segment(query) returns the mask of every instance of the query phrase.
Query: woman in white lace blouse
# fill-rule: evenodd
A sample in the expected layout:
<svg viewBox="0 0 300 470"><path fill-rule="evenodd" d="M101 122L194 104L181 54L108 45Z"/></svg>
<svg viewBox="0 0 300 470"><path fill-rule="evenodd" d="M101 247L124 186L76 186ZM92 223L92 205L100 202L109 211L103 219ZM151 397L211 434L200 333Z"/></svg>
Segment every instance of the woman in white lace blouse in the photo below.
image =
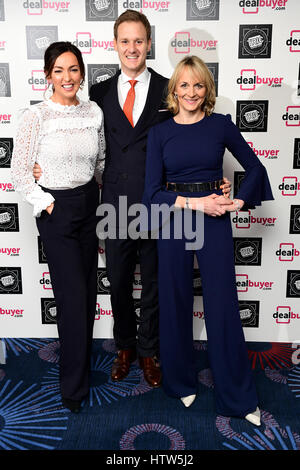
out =
<svg viewBox="0 0 300 470"><path fill-rule="evenodd" d="M53 89L53 93L50 99L29 107L23 111L15 142L11 166L13 181L17 191L33 206L33 212L42 241L49 268L57 312L57 321L60 344L60 386L63 404L73 412L78 412L83 398L89 393L89 369L96 304L97 287L98 241L96 233L96 211L99 201L99 187L95 179L100 177L104 166L105 148L103 114L100 108L93 102L84 102L77 97L77 93L85 78L85 71L81 53L77 47L68 42L57 42L50 45L45 52L44 72ZM42 170L42 175L37 184L32 173L35 162L39 163Z"/></svg>

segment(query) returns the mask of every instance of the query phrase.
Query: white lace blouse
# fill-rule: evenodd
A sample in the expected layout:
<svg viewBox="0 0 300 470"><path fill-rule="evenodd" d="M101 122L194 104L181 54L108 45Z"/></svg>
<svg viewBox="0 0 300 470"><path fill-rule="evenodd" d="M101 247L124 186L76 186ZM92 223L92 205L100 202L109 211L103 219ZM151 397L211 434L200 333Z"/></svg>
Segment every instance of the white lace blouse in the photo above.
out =
<svg viewBox="0 0 300 470"><path fill-rule="evenodd" d="M64 106L51 100L47 100L24 109L19 125L12 156L11 169L13 182L16 190L20 192L24 200L33 205L33 215L39 217L42 211L54 201L54 197L42 189L40 185L50 189L68 189L83 185L90 181L94 175L99 182L104 168L105 148L103 113L96 103L90 101L86 102L79 100L79 105ZM32 173L35 162L39 163L42 169L42 175L37 185Z"/></svg>

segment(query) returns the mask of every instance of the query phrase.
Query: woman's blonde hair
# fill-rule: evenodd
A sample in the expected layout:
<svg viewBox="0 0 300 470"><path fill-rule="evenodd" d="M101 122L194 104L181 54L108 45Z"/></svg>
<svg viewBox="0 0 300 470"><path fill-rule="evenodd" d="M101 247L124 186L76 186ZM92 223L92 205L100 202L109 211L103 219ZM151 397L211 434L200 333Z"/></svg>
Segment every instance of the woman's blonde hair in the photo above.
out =
<svg viewBox="0 0 300 470"><path fill-rule="evenodd" d="M180 75L185 67L187 68L197 76L206 87L206 96L201 108L205 113L207 115L211 115L214 108L216 99L215 86L212 74L204 62L199 57L192 55L194 56L185 56L177 65L169 81L168 88L168 93L166 99L167 106L170 112L175 115L179 112L179 105L177 100L174 95L175 91Z"/></svg>

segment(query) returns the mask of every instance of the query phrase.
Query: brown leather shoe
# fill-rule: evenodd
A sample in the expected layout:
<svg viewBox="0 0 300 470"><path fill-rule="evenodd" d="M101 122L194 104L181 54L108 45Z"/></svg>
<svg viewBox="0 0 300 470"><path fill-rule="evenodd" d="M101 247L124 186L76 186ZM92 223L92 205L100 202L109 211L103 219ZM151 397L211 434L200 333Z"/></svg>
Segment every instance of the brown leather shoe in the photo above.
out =
<svg viewBox="0 0 300 470"><path fill-rule="evenodd" d="M145 379L151 387L159 387L161 384L162 376L159 364L155 358L151 357L139 357L140 368L143 370Z"/></svg>
<svg viewBox="0 0 300 470"><path fill-rule="evenodd" d="M130 367L130 363L136 360L137 354L136 356L136 351L133 349L129 349L127 350L122 350L118 351L118 353L117 357L114 361L111 372L111 379L114 381L120 381L122 380L128 375Z"/></svg>

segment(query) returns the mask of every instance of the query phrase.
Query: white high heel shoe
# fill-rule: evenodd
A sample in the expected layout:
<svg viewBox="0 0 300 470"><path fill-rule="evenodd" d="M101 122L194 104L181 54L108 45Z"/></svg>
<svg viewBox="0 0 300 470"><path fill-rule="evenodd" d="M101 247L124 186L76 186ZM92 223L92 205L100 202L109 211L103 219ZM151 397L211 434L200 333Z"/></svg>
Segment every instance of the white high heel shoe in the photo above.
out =
<svg viewBox="0 0 300 470"><path fill-rule="evenodd" d="M184 397L180 398L180 399L186 407L189 407L194 401L196 397L196 395L194 394L192 395L191 395Z"/></svg>
<svg viewBox="0 0 300 470"><path fill-rule="evenodd" d="M247 420L253 424L257 426L259 426L261 425L260 416L260 411L258 407L257 407L255 411L246 415L245 418Z"/></svg>

